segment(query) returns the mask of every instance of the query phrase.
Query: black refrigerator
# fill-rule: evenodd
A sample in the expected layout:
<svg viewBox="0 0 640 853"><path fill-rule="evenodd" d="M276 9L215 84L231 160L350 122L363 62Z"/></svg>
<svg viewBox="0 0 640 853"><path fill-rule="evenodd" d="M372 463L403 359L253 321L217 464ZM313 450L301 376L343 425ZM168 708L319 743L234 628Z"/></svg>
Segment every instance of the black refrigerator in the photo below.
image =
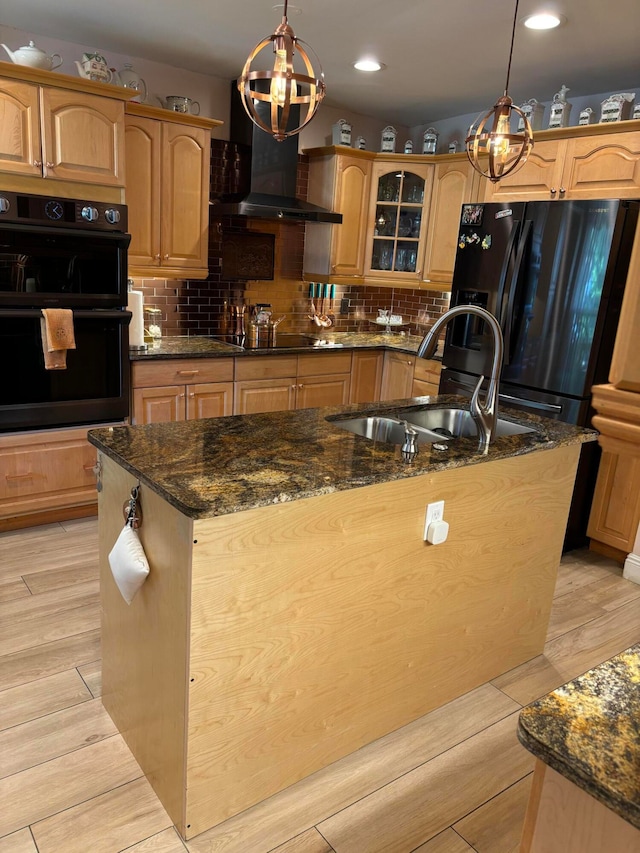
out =
<svg viewBox="0 0 640 853"><path fill-rule="evenodd" d="M505 347L500 389L500 404L583 426L592 424L591 387L607 381L639 210L640 200L595 200L466 204L462 207L450 305L477 304L497 316L503 331ZM492 341L484 323L477 317L464 315L451 321L446 332L440 393L471 395L479 375L490 376ZM565 540L565 550L586 544L586 530L600 455L597 443L583 445Z"/></svg>

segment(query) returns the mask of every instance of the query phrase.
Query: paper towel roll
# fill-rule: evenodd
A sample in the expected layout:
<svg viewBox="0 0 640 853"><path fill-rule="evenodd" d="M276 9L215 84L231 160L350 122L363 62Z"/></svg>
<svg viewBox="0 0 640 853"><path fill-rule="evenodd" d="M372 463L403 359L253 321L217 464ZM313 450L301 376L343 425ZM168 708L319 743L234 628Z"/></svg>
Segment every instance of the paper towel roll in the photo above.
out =
<svg viewBox="0 0 640 853"><path fill-rule="evenodd" d="M141 348L144 346L144 327L143 304L143 291L130 290L128 293L127 309L133 314L129 328L129 346Z"/></svg>

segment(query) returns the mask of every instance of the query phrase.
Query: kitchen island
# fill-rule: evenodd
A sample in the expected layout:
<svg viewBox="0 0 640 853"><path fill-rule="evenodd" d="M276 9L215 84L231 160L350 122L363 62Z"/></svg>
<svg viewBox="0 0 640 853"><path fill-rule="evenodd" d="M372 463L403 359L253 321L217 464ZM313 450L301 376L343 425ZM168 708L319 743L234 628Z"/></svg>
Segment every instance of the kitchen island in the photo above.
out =
<svg viewBox="0 0 640 853"><path fill-rule="evenodd" d="M399 446L370 440L341 429L338 420L364 411L363 406L346 406L93 430L89 440L98 448L102 487L99 498L103 655L103 702L183 837L189 839L334 761L542 652L580 445L596 438L593 432L515 412L505 415L535 431L498 438L483 455L472 438L423 445L411 464L403 463ZM111 576L107 556L123 524L123 504L139 482L143 518L139 533L151 567L150 576L130 606L123 601ZM406 414L408 409L465 405L459 398L431 397L367 405L367 414ZM423 540L426 505L441 500L450 529L448 541L434 547Z"/></svg>

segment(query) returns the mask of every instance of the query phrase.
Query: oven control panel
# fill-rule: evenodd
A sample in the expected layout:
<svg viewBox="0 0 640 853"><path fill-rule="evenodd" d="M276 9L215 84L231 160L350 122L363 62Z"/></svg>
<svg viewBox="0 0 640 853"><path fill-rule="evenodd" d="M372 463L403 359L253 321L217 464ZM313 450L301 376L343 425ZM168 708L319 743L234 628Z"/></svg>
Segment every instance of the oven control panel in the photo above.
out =
<svg viewBox="0 0 640 853"><path fill-rule="evenodd" d="M0 190L0 222L5 222L28 225L49 225L96 230L127 232L127 205L105 202L99 202L82 199L69 199Z"/></svg>

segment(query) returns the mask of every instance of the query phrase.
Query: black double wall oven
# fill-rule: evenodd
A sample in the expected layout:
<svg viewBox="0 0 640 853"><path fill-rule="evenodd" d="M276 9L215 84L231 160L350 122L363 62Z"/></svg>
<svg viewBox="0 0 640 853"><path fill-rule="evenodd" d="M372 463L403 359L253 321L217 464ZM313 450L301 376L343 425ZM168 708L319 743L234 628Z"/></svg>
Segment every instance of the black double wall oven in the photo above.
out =
<svg viewBox="0 0 640 853"><path fill-rule="evenodd" d="M124 205L75 199L66 199L0 191L0 362L3 366L0 381L0 431L44 429L122 421L129 413L128 326L132 315L127 310L127 251L131 236L127 233L127 211ZM67 350L67 369L45 370L40 323L43 307L72 309L76 348Z"/></svg>

